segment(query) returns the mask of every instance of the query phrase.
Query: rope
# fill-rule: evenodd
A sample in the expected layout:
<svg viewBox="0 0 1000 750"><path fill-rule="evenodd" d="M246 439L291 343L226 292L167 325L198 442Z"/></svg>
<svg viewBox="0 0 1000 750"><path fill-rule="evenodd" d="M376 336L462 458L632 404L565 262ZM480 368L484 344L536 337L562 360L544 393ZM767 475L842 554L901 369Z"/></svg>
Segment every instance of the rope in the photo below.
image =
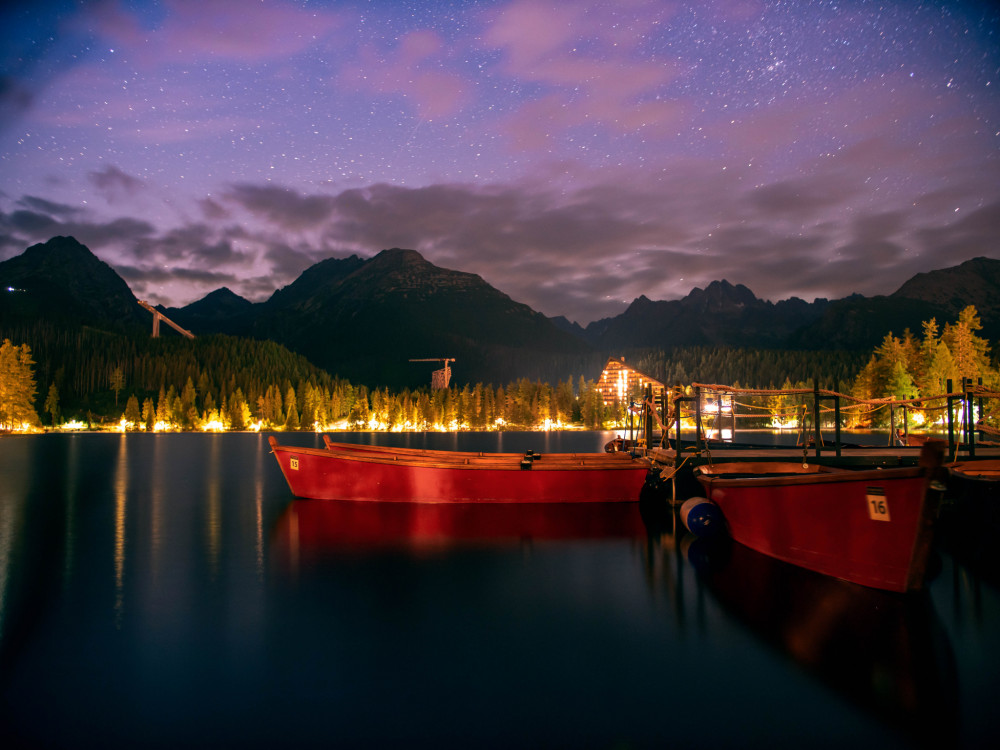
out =
<svg viewBox="0 0 1000 750"><path fill-rule="evenodd" d="M664 475L664 470L661 469L660 475L661 481L667 481L673 478L680 470L684 465L694 454L689 454L674 468L669 475Z"/></svg>
<svg viewBox="0 0 1000 750"><path fill-rule="evenodd" d="M964 398L971 393L976 396L989 397L1000 397L1000 392L988 391L983 386L978 386L967 392L956 392L924 397L916 397L909 399L895 399L891 397L885 397L873 399L864 399L840 392L824 389L758 389L736 388L727 385L713 384L691 383L692 387L713 391L734 394L757 395L813 395L818 394L827 397L837 397L861 404L884 405L920 404L925 401L932 401L949 398Z"/></svg>
<svg viewBox="0 0 1000 750"><path fill-rule="evenodd" d="M762 389L740 388L718 384L692 383L692 387L719 393L758 396L822 396L826 398L836 398L852 402L840 406L841 413L858 418L862 416L871 416L888 407L905 406L914 406L924 412L937 412L947 410L948 404L934 405L930 403L952 399L961 400L969 398L1000 398L1000 392L978 385L961 392L944 393L932 396L903 399L888 397L866 399L827 389ZM803 403L777 407L770 407L747 403L733 399L733 411L726 415L727 419L749 419L799 417L805 419L808 405ZM667 423L672 427L678 418L701 416L702 420L715 420L723 418L719 412L702 412L696 409L683 409L680 402L672 398ZM656 419L664 436L669 429L660 418L653 403L647 400L644 405L649 407ZM836 411L835 407L819 404L812 404L820 413L827 415ZM1000 436L1000 430L980 423L977 430ZM747 409L758 410L769 414L739 414L734 410L738 406ZM672 396L680 396L672 391Z"/></svg>
<svg viewBox="0 0 1000 750"><path fill-rule="evenodd" d="M975 430L989 434L994 435L1000 435L1000 429L987 425L980 421L975 426Z"/></svg>

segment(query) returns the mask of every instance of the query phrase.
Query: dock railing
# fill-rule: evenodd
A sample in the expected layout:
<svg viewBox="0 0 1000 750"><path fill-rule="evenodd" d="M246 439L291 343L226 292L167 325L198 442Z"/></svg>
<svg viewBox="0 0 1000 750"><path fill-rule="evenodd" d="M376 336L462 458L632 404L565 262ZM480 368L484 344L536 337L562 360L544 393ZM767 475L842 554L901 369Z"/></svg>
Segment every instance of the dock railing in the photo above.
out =
<svg viewBox="0 0 1000 750"><path fill-rule="evenodd" d="M1000 392L984 388L981 377L976 384L970 379L963 379L959 390L955 391L951 380L947 381L946 393L928 397L862 399L834 390L821 389L817 379L811 389L751 389L715 384L692 383L689 389L675 388L662 394L656 404L647 392L646 400L661 428L661 444L665 445L672 434L677 465L684 460L684 454L707 452L712 446L709 435L715 433L722 437L723 404L728 404L728 415L731 428L729 439L720 442L736 442L738 420L752 418L758 420L768 418L763 412L770 410L771 420L790 426L780 420L794 414L799 446L803 448L803 458L811 452L818 458L825 453L840 458L845 447L842 441L842 428L845 414L852 414L854 419L871 418L882 409L888 409L889 446L904 449L913 447L915 454L926 437L910 434L911 414L944 414L932 420L928 435L946 431L949 460L954 461L960 452L975 459L977 445L1000 447L1000 430L996 425L1000 412ZM780 400L788 396L798 402L778 414L772 407L747 404L739 400L739 396L764 397ZM823 444L823 419L834 432L834 443L830 446ZM694 438L686 444L682 436L682 423L693 426ZM705 428L706 417L713 419L711 428ZM705 403L714 405L706 415ZM647 435L651 434L651 422L647 422ZM902 415L897 427L897 414Z"/></svg>

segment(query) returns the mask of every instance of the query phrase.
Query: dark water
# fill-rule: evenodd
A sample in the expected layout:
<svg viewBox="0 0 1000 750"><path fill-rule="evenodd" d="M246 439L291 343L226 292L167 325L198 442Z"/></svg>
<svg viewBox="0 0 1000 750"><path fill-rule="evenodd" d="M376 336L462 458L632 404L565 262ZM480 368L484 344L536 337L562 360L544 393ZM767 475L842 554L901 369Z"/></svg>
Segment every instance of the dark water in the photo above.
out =
<svg viewBox="0 0 1000 750"><path fill-rule="evenodd" d="M851 586L771 561L739 547L707 550L674 532L673 515L654 506L384 506L292 500L262 435L112 435L0 437L0 741L6 747L240 746L633 747L993 747L1000 736L1000 598L996 587L943 551L926 594L903 597ZM611 436L607 432L491 435L356 435L352 438L440 448L553 451L598 450ZM312 446L318 438L303 433L284 440Z"/></svg>

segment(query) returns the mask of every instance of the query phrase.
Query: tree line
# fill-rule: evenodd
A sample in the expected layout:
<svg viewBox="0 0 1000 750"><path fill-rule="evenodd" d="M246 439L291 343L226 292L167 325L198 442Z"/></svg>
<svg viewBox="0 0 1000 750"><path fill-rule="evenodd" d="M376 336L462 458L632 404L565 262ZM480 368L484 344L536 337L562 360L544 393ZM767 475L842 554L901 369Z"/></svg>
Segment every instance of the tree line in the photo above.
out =
<svg viewBox="0 0 1000 750"><path fill-rule="evenodd" d="M983 328L975 306L968 306L961 311L957 321L940 326L935 318L922 322L922 334L919 339L907 328L899 338L889 331L855 378L851 391L853 397L863 400L890 398L897 400L916 400L915 409L926 411L930 415L945 408L941 401L920 403L936 396L965 390L962 383L971 383L993 392L1000 390L1000 375L995 358L991 356L989 342L976 334ZM984 419L995 422L1000 411L997 398L984 403ZM872 416L879 409L875 405L860 417L869 421L884 420L884 414L877 418Z"/></svg>
<svg viewBox="0 0 1000 750"><path fill-rule="evenodd" d="M595 381L579 375L555 384L525 378L500 386L482 383L455 385L446 389L373 389L334 377L276 343L221 335L201 337L192 341L175 337L151 338L83 328L71 330L38 323L19 333L32 343L14 344L5 338L0 356L0 429L12 429L16 423L57 425L68 416L91 425L124 422L133 429L301 429L454 430L538 429L543 426L578 425L593 429L624 425L629 418L628 402L605 405ZM859 400L924 398L944 393L948 380L974 379L995 390L1000 382L988 342L975 334L982 328L975 308L969 306L954 323L924 322L920 340L907 330L898 338L891 331L873 353L760 350L703 347L629 351L629 363L667 386L698 381L761 389L802 389L822 380L823 388L842 389ZM761 412L760 427L769 424L771 415L796 407L787 397L761 396L747 401ZM866 423L875 424L881 418L872 410Z"/></svg>

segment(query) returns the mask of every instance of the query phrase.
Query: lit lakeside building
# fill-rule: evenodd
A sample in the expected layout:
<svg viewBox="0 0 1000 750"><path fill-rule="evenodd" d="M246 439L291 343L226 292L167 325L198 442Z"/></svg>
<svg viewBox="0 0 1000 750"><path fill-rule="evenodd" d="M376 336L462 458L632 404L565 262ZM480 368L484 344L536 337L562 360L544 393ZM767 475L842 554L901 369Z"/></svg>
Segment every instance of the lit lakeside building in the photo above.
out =
<svg viewBox="0 0 1000 750"><path fill-rule="evenodd" d="M602 396L605 406L610 406L616 402L620 403L626 403L630 397L637 397L643 395L647 386L651 387L654 403L658 400L666 389L663 383L630 366L626 365L624 356L619 359L611 357L606 364L596 385Z"/></svg>

